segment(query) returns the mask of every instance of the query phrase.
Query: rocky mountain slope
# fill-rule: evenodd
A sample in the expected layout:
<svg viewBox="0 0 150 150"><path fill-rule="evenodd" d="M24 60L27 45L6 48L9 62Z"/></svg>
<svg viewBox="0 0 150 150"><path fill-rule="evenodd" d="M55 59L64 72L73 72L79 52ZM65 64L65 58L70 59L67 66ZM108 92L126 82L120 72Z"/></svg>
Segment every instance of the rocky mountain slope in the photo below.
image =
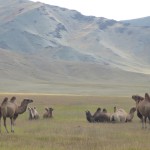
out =
<svg viewBox="0 0 150 150"><path fill-rule="evenodd" d="M0 0L0 65L0 85L1 92L24 92L59 93L88 94L120 94L125 95L131 92L144 92L149 86L148 84L150 80L150 58L149 60L150 52L150 28L143 26L135 26L127 22L118 22L114 20L109 20L105 18L99 18L92 16L85 16L76 11L40 3L37 3L26 0L8 0L7 1Z"/></svg>

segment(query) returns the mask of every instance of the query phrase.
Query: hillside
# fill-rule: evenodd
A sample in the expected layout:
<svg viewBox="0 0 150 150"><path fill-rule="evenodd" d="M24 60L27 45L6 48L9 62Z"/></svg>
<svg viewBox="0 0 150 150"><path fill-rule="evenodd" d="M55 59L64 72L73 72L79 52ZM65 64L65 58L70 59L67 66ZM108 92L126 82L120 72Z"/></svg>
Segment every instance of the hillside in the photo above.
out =
<svg viewBox="0 0 150 150"><path fill-rule="evenodd" d="M118 22L114 20L109 20L105 18L99 18L92 16L85 16L76 11L40 3L37 3L26 0L7 0L7 2L0 0L1 7L0 14L0 67L1 71L0 78L0 88L1 92L29 92L79 94L111 94L126 95L133 92L144 92L149 89L150 73L150 61L149 57L150 53L150 28L135 26L129 24L125 22Z"/></svg>
<svg viewBox="0 0 150 150"><path fill-rule="evenodd" d="M134 19L132 20L126 20L122 22L129 23L130 25L137 26L148 27L146 28L150 27L150 16L147 17Z"/></svg>

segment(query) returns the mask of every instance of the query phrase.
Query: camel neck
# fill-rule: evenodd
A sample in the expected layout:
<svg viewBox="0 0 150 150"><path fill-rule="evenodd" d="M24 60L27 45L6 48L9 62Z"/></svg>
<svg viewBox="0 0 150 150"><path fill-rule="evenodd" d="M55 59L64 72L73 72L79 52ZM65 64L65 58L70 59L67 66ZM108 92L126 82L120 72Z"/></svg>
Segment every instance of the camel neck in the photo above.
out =
<svg viewBox="0 0 150 150"><path fill-rule="evenodd" d="M27 107L27 105L22 105L18 107L17 113L20 114L24 113L26 111Z"/></svg>

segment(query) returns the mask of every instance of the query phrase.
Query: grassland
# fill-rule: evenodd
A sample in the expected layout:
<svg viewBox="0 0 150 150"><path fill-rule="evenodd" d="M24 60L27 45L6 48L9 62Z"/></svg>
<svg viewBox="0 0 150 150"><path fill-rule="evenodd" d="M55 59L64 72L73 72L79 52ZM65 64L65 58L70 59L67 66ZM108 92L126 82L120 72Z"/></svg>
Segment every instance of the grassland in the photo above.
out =
<svg viewBox="0 0 150 150"><path fill-rule="evenodd" d="M36 95L18 94L16 95L18 103L24 98L31 98L35 101L29 106L36 106L39 112L41 117L39 120L29 121L28 118L28 112L24 113L25 114L19 116L17 120L16 119L15 133L11 133L7 134L2 125L2 132L0 135L0 150L51 150L115 150L149 150L150 144L150 129L141 129L141 125L139 120L136 115L132 123L122 123L118 124L108 123L94 123L92 124L87 122L85 116L85 110L89 110L93 113L97 108L97 107L106 108L109 112L113 112L113 105L124 108L128 112L130 108L135 105L133 100L129 97L111 97L89 96L82 96L60 95ZM53 111L54 118L46 120L42 119L42 115L46 106L54 107L54 113ZM11 94L0 94L1 102L5 95L6 96L11 97ZM8 118L7 120L8 127L10 131L10 122Z"/></svg>

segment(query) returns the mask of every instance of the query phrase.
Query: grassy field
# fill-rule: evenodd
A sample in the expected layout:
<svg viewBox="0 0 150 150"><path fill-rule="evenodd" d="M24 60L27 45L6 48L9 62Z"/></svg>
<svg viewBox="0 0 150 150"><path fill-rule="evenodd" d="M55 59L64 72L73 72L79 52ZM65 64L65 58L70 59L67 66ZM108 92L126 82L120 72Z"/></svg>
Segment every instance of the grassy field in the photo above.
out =
<svg viewBox="0 0 150 150"><path fill-rule="evenodd" d="M113 106L123 107L127 112L133 106L135 106L135 104L131 97L110 97L88 96L82 96L60 95L36 95L18 94L16 95L18 103L24 98L31 98L35 101L29 106L36 106L40 114L40 119L31 121L28 120L28 111L18 117L17 121L16 119L15 133L11 133L7 134L4 129L2 124L2 132L0 135L0 150L51 150L115 150L149 150L150 146L150 129L141 129L141 124L139 120L136 115L131 123L94 123L92 124L87 122L85 116L85 111L89 110L93 113L98 107L107 108L108 112L113 113ZM45 106L54 107L54 113L53 111L54 118L45 120L41 117L43 116ZM5 96L11 97L11 94L0 94L1 102ZM7 118L7 124L10 131L10 122Z"/></svg>

